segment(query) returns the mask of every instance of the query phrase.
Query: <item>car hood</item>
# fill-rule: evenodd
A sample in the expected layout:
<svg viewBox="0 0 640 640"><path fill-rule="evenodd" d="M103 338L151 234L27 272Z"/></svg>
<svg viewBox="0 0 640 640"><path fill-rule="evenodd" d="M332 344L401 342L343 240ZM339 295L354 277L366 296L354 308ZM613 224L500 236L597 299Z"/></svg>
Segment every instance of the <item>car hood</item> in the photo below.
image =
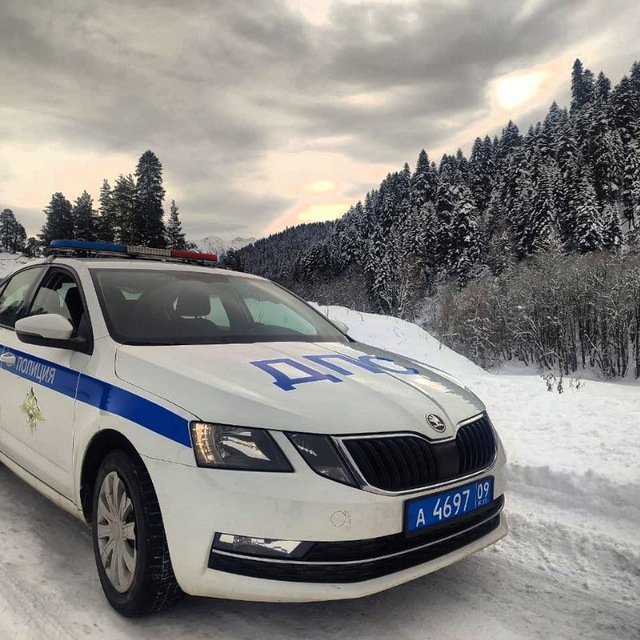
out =
<svg viewBox="0 0 640 640"><path fill-rule="evenodd" d="M265 343L175 346L121 346L116 353L115 371L118 378L181 407L203 421L315 433L346 434L408 431L424 433L433 438L451 438L456 424L484 411L484 406L474 394L445 373L400 356L359 343L269 342ZM434 413L445 423L446 429L440 433L428 425L426 417Z"/></svg>

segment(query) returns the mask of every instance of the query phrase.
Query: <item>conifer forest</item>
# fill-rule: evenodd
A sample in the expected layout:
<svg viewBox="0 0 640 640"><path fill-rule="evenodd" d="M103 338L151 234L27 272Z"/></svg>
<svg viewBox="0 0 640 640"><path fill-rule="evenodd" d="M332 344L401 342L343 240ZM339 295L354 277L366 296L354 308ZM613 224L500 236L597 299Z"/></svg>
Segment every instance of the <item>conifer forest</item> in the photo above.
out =
<svg viewBox="0 0 640 640"><path fill-rule="evenodd" d="M434 163L422 149L413 170L407 165L392 173L336 221L291 227L240 250L233 264L278 281L311 300L422 320L448 345L486 366L513 360L566 374L590 368L608 377L640 376L640 62L634 62L630 71L615 87L602 72L596 76L577 59L571 72L571 104L564 108L553 102L544 120L531 125L525 133L509 121L499 137L476 137L468 159L460 150Z"/></svg>

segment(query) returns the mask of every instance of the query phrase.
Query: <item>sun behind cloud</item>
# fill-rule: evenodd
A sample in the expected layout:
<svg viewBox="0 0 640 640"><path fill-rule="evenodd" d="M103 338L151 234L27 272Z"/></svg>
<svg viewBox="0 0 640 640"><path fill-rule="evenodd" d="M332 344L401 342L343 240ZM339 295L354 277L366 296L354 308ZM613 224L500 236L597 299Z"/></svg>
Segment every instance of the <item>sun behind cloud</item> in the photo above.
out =
<svg viewBox="0 0 640 640"><path fill-rule="evenodd" d="M493 87L493 93L498 106L502 109L512 109L518 107L535 98L540 91L544 82L548 75L547 71L539 70L535 71L519 72L505 76L496 80Z"/></svg>

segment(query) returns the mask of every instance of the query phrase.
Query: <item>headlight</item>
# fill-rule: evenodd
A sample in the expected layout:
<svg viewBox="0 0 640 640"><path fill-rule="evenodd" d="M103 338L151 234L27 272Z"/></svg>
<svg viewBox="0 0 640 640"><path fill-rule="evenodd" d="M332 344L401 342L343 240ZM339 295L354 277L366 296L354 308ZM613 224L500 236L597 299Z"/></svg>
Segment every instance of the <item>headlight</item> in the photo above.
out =
<svg viewBox="0 0 640 640"><path fill-rule="evenodd" d="M195 455L198 466L243 470L289 472L293 470L285 456L267 431L260 429L222 425L198 422L192 422L190 426Z"/></svg>
<svg viewBox="0 0 640 640"><path fill-rule="evenodd" d="M356 480L337 450L331 439L327 436L298 433L288 433L287 435L304 459L314 471L320 475L351 486L358 486Z"/></svg>

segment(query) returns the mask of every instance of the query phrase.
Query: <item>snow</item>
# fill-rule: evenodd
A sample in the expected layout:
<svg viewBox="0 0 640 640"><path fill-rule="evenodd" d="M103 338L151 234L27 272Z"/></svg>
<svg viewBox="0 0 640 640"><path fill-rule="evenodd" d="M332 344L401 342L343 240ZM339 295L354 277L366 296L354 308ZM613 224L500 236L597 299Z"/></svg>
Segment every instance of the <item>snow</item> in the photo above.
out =
<svg viewBox="0 0 640 640"><path fill-rule="evenodd" d="M241 248L256 241L256 237L251 237L247 238L238 236L230 240L224 239L216 235L210 235L196 241L195 242L199 251L221 255L228 251L231 247L236 250Z"/></svg>
<svg viewBox="0 0 640 640"><path fill-rule="evenodd" d="M4 252L0 252L0 279L30 261L30 258L17 254Z"/></svg>
<svg viewBox="0 0 640 640"><path fill-rule="evenodd" d="M356 601L294 605L261 604L189 598L160 616L139 620L125 620L110 609L102 595L94 565L90 534L87 528L45 500L0 465L0 639L186 639L326 639L339 637L359 640L378 638L461 640L600 639L639 640L640 625L640 385L588 381L578 390L567 385L564 394L550 393L539 375L490 374L447 348L417 326L401 320L357 312L338 307L321 307L330 317L347 323L354 338L427 362L459 378L483 399L508 451L509 465L507 508L511 530L509 536L492 547L446 569L390 591ZM6 257L0 256L0 271L9 266Z"/></svg>

